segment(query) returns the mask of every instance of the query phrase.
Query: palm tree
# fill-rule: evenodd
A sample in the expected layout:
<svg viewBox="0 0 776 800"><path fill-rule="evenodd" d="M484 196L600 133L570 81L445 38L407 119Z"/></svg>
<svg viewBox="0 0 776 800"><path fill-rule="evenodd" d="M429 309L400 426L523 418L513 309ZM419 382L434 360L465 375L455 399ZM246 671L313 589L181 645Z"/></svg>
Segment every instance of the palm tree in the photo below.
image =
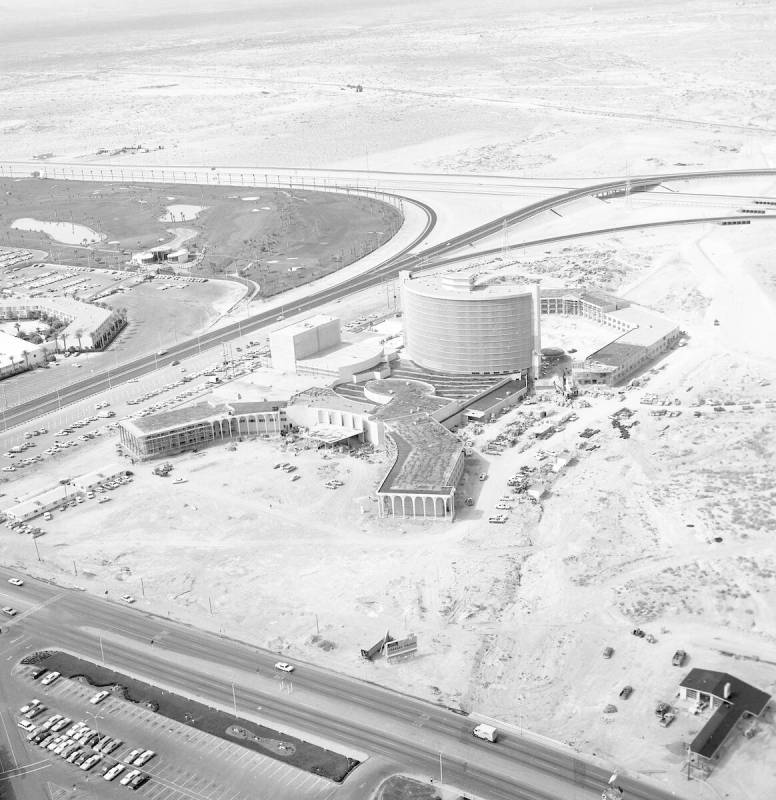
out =
<svg viewBox="0 0 776 800"><path fill-rule="evenodd" d="M66 344L67 334L63 333L60 334L62 341L62 352L66 351Z"/></svg>
<svg viewBox="0 0 776 800"><path fill-rule="evenodd" d="M78 341L78 347L79 351L82 350L82 342L83 330L81 329L77 329L74 334L76 337Z"/></svg>
<svg viewBox="0 0 776 800"><path fill-rule="evenodd" d="M25 361L26 370L30 368L30 361L29 363L30 352L26 350L23 350L21 354Z"/></svg>

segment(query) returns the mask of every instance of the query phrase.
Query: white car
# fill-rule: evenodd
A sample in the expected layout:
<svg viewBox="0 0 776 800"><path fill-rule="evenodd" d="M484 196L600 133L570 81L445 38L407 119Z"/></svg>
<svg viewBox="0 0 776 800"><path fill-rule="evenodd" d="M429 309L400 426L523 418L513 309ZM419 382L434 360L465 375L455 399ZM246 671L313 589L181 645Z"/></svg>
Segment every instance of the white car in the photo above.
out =
<svg viewBox="0 0 776 800"><path fill-rule="evenodd" d="M108 690L101 690L92 697L91 697L89 702L95 705L100 703L111 694Z"/></svg>
<svg viewBox="0 0 776 800"><path fill-rule="evenodd" d="M126 594L121 596L121 599L130 604L135 603L135 598L130 595Z"/></svg>
<svg viewBox="0 0 776 800"><path fill-rule="evenodd" d="M95 753L82 763L80 767L82 770L86 771L90 769L104 757L98 753Z"/></svg>
<svg viewBox="0 0 776 800"><path fill-rule="evenodd" d="M15 578L12 578L8 579L8 583L15 586L20 587L24 585L24 581L22 579L14 577Z"/></svg>
<svg viewBox="0 0 776 800"><path fill-rule="evenodd" d="M124 760L128 764L133 764L134 760L144 752L141 747L140 749L136 749L132 750Z"/></svg>
<svg viewBox="0 0 776 800"><path fill-rule="evenodd" d="M140 756L135 759L134 764L137 766L142 766L148 762L152 758L156 755L155 751L149 750L145 750Z"/></svg>
<svg viewBox="0 0 776 800"><path fill-rule="evenodd" d="M120 781L121 785L127 786L133 779L141 775L141 771L136 769L132 769L123 776Z"/></svg>
<svg viewBox="0 0 776 800"><path fill-rule="evenodd" d="M41 683L44 685L50 685L60 677L61 673L57 671L51 671L42 679Z"/></svg>
<svg viewBox="0 0 776 800"><path fill-rule="evenodd" d="M31 720L25 719L20 719L17 724L20 728L28 732L28 733L37 729L37 727Z"/></svg>
<svg viewBox="0 0 776 800"><path fill-rule="evenodd" d="M33 699L28 703L22 706L19 710L19 714L25 714L33 708L41 704L39 699Z"/></svg>
<svg viewBox="0 0 776 800"><path fill-rule="evenodd" d="M8 616L14 617L18 612L12 607L2 607L2 612Z"/></svg>
<svg viewBox="0 0 776 800"><path fill-rule="evenodd" d="M294 666L286 662L277 662L274 666L275 669L281 671L289 673L293 672L295 668Z"/></svg>

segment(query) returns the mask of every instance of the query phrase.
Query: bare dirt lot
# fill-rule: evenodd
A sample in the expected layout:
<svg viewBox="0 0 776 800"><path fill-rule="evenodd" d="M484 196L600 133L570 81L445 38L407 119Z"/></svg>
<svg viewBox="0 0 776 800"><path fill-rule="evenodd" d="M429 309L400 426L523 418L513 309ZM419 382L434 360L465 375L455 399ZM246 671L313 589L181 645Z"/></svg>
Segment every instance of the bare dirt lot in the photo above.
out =
<svg viewBox="0 0 776 800"><path fill-rule="evenodd" d="M197 257L185 272L202 278L236 273L259 282L263 296L268 296L337 270L389 240L401 225L401 213L390 205L371 199L339 194L280 190L170 184L120 183L117 169L116 184L37 179L0 181L0 241L7 245L50 250L52 261L79 266L125 266L132 251L141 251L172 240L181 232L182 243ZM13 221L26 218L83 225L101 235L103 240L92 247L70 246L54 241L46 234L12 228Z"/></svg>

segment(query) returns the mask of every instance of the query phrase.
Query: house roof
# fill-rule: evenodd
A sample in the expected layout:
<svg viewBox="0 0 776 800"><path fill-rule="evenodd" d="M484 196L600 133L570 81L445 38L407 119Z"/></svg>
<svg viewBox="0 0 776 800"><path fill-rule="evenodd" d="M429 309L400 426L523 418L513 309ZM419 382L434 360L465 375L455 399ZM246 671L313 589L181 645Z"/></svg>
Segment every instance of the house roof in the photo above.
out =
<svg viewBox="0 0 776 800"><path fill-rule="evenodd" d="M697 735L690 745L691 752L709 760L724 742L743 714L759 716L771 700L770 695L727 673L694 668L685 677L680 684L681 687L705 693L724 701ZM728 697L724 697L727 683L730 689Z"/></svg>

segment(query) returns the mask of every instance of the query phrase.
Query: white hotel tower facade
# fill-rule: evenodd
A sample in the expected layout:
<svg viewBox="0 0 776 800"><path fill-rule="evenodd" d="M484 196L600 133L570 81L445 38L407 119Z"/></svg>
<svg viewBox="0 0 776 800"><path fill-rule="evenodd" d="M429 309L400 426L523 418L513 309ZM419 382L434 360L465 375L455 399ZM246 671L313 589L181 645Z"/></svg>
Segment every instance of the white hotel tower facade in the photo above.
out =
<svg viewBox="0 0 776 800"><path fill-rule="evenodd" d="M503 375L520 373L537 377L541 356L540 327L540 304L538 284L507 284L494 275L466 271L413 278L410 272L404 271L399 275L404 321L405 354L417 365L431 371L465 375Z"/></svg>

